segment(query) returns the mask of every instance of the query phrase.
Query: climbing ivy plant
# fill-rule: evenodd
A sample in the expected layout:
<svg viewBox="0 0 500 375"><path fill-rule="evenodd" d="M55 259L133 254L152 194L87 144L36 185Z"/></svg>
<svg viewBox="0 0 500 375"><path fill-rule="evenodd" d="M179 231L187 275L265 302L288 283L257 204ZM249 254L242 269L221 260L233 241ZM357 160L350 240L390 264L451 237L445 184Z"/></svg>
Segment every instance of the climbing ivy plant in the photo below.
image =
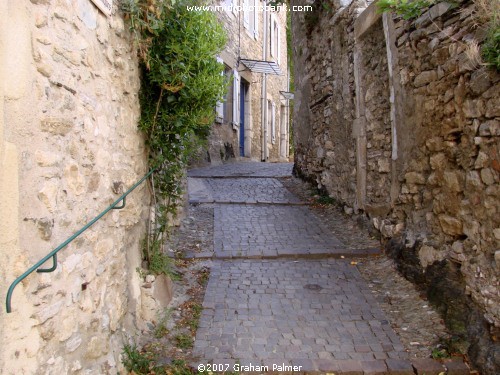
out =
<svg viewBox="0 0 500 375"><path fill-rule="evenodd" d="M216 55L221 52L226 42L226 34L213 12L188 10L188 6L201 4L196 0L122 0L122 8L132 30L140 60L142 77L140 96L141 114L139 128L144 132L149 150L149 162L156 170L151 181L153 196L154 216L148 237L144 247L144 257L153 273L168 273L168 263L162 249L170 226L170 221L175 215L182 198L183 188L182 184L187 160L196 143L206 138L214 120L216 103L222 99L227 84L223 75L223 64L216 61Z"/></svg>

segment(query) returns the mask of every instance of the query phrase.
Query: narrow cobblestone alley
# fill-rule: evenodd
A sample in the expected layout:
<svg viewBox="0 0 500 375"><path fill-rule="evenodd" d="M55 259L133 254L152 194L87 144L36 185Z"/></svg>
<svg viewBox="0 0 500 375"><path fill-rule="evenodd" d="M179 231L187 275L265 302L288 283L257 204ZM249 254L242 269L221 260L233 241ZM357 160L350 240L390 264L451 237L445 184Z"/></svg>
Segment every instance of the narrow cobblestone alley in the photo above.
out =
<svg viewBox="0 0 500 375"><path fill-rule="evenodd" d="M212 259L211 272L204 298L203 309L194 345L192 366L197 369L254 372L314 371L359 374L394 373L405 374L415 373L408 352L391 326L389 319L381 309L372 291L362 277L354 260L379 253L377 241L344 244L306 202L286 188L283 182L291 176L292 164L267 164L246 162L189 171L189 203L214 212L213 246L184 252L186 258ZM440 373L443 369L438 362L425 363L427 374L434 364ZM346 226L337 232L356 230Z"/></svg>

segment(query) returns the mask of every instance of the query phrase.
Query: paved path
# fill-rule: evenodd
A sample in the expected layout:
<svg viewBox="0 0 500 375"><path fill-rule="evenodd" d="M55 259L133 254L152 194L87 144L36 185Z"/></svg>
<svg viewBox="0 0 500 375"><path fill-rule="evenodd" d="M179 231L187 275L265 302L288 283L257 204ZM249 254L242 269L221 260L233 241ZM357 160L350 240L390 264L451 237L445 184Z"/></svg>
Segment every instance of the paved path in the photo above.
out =
<svg viewBox="0 0 500 375"><path fill-rule="evenodd" d="M239 177L286 177L291 175L293 167L293 163L270 163L248 162L243 162L241 163L230 163L208 168L191 169L188 173L188 177L216 177L220 178Z"/></svg>
<svg viewBox="0 0 500 375"><path fill-rule="evenodd" d="M342 243L328 232L316 216L311 213L307 207L288 206L248 205L219 205L215 207L214 218L214 245L216 257L275 257L281 255L306 255L310 254L325 255L336 253L342 253Z"/></svg>
<svg viewBox="0 0 500 375"><path fill-rule="evenodd" d="M191 171L189 182L190 201L194 204L206 203L214 206L214 252L210 255L214 260L204 300L204 306L194 346L194 366L216 364L221 365L216 370L254 370L258 372L283 372L285 365L287 370L351 373L383 373L400 369L413 373L402 345L355 267L344 256L369 252L345 247L299 199L285 189L276 177L285 177L291 174L291 164L239 163Z"/></svg>
<svg viewBox="0 0 500 375"><path fill-rule="evenodd" d="M253 203L257 203L296 204L300 203L300 199L288 191L278 179L274 178L233 178L229 179L205 179L205 182L214 200L220 203L228 202Z"/></svg>

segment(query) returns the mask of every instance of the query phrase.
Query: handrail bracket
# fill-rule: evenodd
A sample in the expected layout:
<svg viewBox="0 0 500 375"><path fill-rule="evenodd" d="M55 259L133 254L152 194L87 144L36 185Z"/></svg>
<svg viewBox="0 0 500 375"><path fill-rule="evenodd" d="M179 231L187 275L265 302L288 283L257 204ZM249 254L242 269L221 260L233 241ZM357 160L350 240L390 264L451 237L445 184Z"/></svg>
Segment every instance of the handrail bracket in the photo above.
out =
<svg viewBox="0 0 500 375"><path fill-rule="evenodd" d="M114 209L123 209L126 204L126 197L135 189L148 178L150 177L157 168L152 168L149 172L138 181L108 207L83 227L62 243L34 265L13 281L11 285L9 286L6 297L6 309L7 313L11 313L11 300L14 289L19 283L36 270L39 273L47 273L54 272L57 267L57 253L64 248L70 243L111 210ZM40 267L51 258L53 263L51 268L38 268Z"/></svg>
<svg viewBox="0 0 500 375"><path fill-rule="evenodd" d="M51 268L43 269L37 269L37 271L35 272L42 273L48 273L53 272L56 270L57 266L57 254L54 254L52 258L53 260L53 265Z"/></svg>
<svg viewBox="0 0 500 375"><path fill-rule="evenodd" d="M125 207L126 203L126 198L125 196L122 200L122 204L120 206L116 205L112 208L115 209L123 209Z"/></svg>

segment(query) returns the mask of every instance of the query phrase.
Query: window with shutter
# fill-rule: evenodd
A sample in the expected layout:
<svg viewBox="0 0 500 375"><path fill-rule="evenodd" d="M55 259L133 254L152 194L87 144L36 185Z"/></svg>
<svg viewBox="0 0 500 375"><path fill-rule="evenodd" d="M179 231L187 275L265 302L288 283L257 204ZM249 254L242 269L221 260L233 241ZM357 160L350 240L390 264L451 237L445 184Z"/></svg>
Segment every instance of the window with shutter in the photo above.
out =
<svg viewBox="0 0 500 375"><path fill-rule="evenodd" d="M216 117L215 121L218 123L223 123L224 119L224 103L223 101L219 101L216 105ZM222 63L223 63L223 59L218 56L217 57L217 62ZM222 77L224 74L224 69L221 73Z"/></svg>
<svg viewBox="0 0 500 375"><path fill-rule="evenodd" d="M228 83L229 82L224 100L224 123L232 124L233 105L232 107L233 101L233 71L230 67L226 65L224 73L227 78Z"/></svg>
<svg viewBox="0 0 500 375"><path fill-rule="evenodd" d="M277 54L276 58L278 59L276 61L279 65L280 63L281 48L280 41L280 30L278 22L275 23L276 27L276 44Z"/></svg>
<svg viewBox="0 0 500 375"><path fill-rule="evenodd" d="M254 4L253 21L253 34L255 39L258 39L258 34L259 34L258 30L259 22L258 23L259 17L259 0L254 0Z"/></svg>
<svg viewBox="0 0 500 375"><path fill-rule="evenodd" d="M250 29L250 13L249 4L250 4L249 0L243 0L243 14L244 26L246 30Z"/></svg>
<svg viewBox="0 0 500 375"><path fill-rule="evenodd" d="M274 37L275 32L274 21L274 16L272 13L270 16L271 23L270 21L270 53L272 57L275 57L275 46L274 41L275 35Z"/></svg>
<svg viewBox="0 0 500 375"><path fill-rule="evenodd" d="M233 121L232 119L233 128L237 128L239 124L240 104L240 77L238 72L235 68L235 70L233 70Z"/></svg>
<svg viewBox="0 0 500 375"><path fill-rule="evenodd" d="M272 144L274 144L276 140L276 121L275 104L273 101L272 105L271 116L271 130Z"/></svg>

